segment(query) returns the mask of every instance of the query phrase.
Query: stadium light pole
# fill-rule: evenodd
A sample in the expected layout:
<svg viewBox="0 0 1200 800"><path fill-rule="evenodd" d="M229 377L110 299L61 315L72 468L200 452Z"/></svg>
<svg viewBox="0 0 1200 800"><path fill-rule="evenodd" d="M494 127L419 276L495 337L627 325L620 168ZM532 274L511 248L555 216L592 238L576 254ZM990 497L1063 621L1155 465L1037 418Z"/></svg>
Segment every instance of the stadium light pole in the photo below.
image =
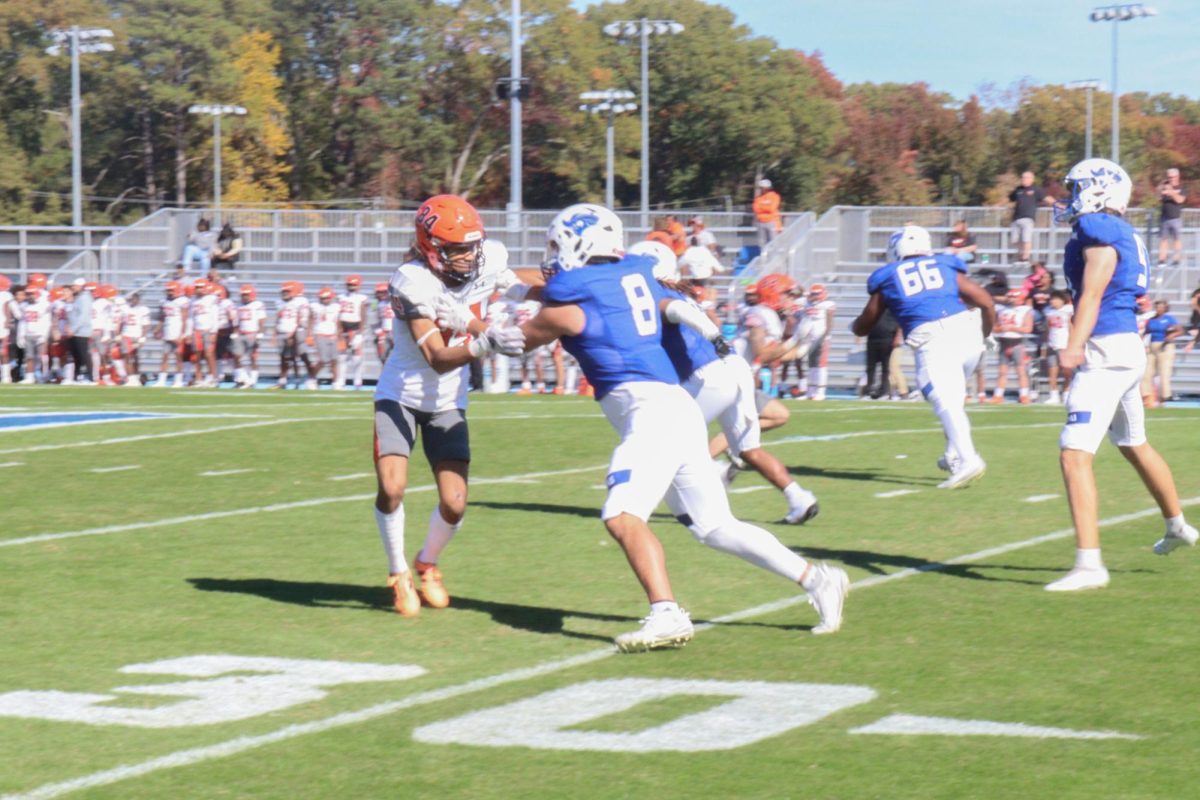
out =
<svg viewBox="0 0 1200 800"><path fill-rule="evenodd" d="M1120 4L1097 7L1090 13L1091 22L1112 22L1112 74L1111 79L1112 101L1112 161L1119 164L1120 147L1119 124L1118 57L1118 35L1119 23L1142 17L1156 16L1157 12L1155 8L1136 3L1134 4Z"/></svg>
<svg viewBox="0 0 1200 800"><path fill-rule="evenodd" d="M234 115L244 115L248 112L244 107L233 105L197 104L189 107L188 112L192 114L211 115L213 119L214 158L214 180L213 184L214 208L218 219L221 208L221 117L227 114Z"/></svg>
<svg viewBox="0 0 1200 800"><path fill-rule="evenodd" d="M81 143L81 100L79 54L85 53L110 52L114 50L113 45L100 40L114 37L112 30L101 28L81 28L73 25L71 28L51 31L50 36L56 43L45 50L48 55L56 56L61 53L64 43L69 50L71 61L71 133L72 155L72 227L82 228L82 166Z"/></svg>
<svg viewBox="0 0 1200 800"><path fill-rule="evenodd" d="M519 226L519 221L512 219L521 211L523 190L522 181L522 91L521 0L512 0L510 79L510 189L510 197L508 208L510 218L509 227L515 231Z"/></svg>
<svg viewBox="0 0 1200 800"><path fill-rule="evenodd" d="M596 114L604 114L606 118L606 182L605 203L610 210L615 205L614 196L614 118L618 114L637 110L637 104L620 102L635 98L633 91L609 89L608 90L583 92L579 97L585 103L579 107L581 111Z"/></svg>
<svg viewBox="0 0 1200 800"><path fill-rule="evenodd" d="M630 38L640 34L641 61L641 196L640 201L641 219L640 223L643 228L649 227L648 217L649 205L649 95L648 72L648 48L650 35L675 35L684 32L684 25L673 20L655 20L641 18L637 20L621 20L612 22L604 26L603 33L618 38Z"/></svg>
<svg viewBox="0 0 1200 800"><path fill-rule="evenodd" d="M1093 92L1101 88L1102 84L1098 80L1092 79L1073 81L1067 84L1070 89L1086 89L1086 121L1085 144L1085 159L1091 159L1093 152Z"/></svg>

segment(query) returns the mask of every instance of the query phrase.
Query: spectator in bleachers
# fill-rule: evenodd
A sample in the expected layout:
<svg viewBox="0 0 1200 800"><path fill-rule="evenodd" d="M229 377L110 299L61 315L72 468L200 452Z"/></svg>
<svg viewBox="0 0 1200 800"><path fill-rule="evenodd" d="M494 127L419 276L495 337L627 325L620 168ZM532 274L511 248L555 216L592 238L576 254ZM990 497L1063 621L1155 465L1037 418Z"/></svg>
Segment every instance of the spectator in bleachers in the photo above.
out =
<svg viewBox="0 0 1200 800"><path fill-rule="evenodd" d="M206 218L201 217L197 223L196 230L189 234L180 259L180 270L186 273L191 270L192 262L199 262L199 274L208 273L211 267L212 252L217 240L217 234L211 230L211 222Z"/></svg>
<svg viewBox="0 0 1200 800"><path fill-rule="evenodd" d="M1174 400L1171 390L1171 380L1175 355L1175 347L1174 340L1183 334L1183 329L1175 317L1169 314L1169 303L1164 300L1159 300L1154 303L1154 315L1146 322L1146 334L1149 340L1148 358L1141 391L1144 398L1148 396L1159 402ZM1156 374L1158 379L1156 388L1155 381Z"/></svg>
<svg viewBox="0 0 1200 800"><path fill-rule="evenodd" d="M669 231L669 223L666 217L656 217L652 224L652 229L645 237L647 241L655 241L663 244L674 251L673 243L671 235Z"/></svg>
<svg viewBox="0 0 1200 800"><path fill-rule="evenodd" d="M671 239L670 246L677 257L682 255L688 247L687 234L683 225L675 215L671 214L666 217L667 228L666 229Z"/></svg>
<svg viewBox="0 0 1200 800"><path fill-rule="evenodd" d="M1182 210L1187 198L1180 180L1180 171L1176 168L1169 168L1158 188L1161 203L1160 224L1160 238L1158 250L1158 266L1166 266L1170 243L1174 242L1174 254L1173 263L1179 266L1182 262Z"/></svg>
<svg viewBox="0 0 1200 800"><path fill-rule="evenodd" d="M1066 348L1074 310L1069 292L1058 290L1052 292L1049 305L1044 312L1047 330L1047 349L1049 397L1045 403L1055 405L1062 403L1059 387L1060 368L1063 387L1069 386L1072 378L1072 369L1060 367L1059 353Z"/></svg>
<svg viewBox="0 0 1200 800"><path fill-rule="evenodd" d="M1035 175L1030 171L1026 171L1021 174L1020 183L1009 195L1009 199L1013 204L1013 219L1010 229L1010 243L1018 245L1017 263L1026 263L1030 260L1037 212L1039 207L1044 205L1053 206L1054 198L1046 193L1044 189L1034 185Z"/></svg>
<svg viewBox="0 0 1200 800"><path fill-rule="evenodd" d="M1189 304L1191 311L1187 334L1192 338L1185 347L1185 352L1191 352L1198 340L1200 340L1200 288L1198 288L1192 293Z"/></svg>
<svg viewBox="0 0 1200 800"><path fill-rule="evenodd" d="M695 246L707 248L713 256L718 258L722 255L722 251L713 233L707 230L701 217L693 216L689 221L690 231L688 239L689 246Z"/></svg>
<svg viewBox="0 0 1200 800"><path fill-rule="evenodd" d="M782 231L781 204L781 196L773 190L771 180L764 178L759 181L755 199L752 205L752 209L755 216L759 246L764 247Z"/></svg>
<svg viewBox="0 0 1200 800"><path fill-rule="evenodd" d="M1029 296L1034 292L1035 288L1052 285L1053 277L1042 262L1033 262L1030 266L1030 273L1023 279L1021 287L1022 292ZM1045 283L1048 279L1051 283Z"/></svg>
<svg viewBox="0 0 1200 800"><path fill-rule="evenodd" d="M231 223L226 222L218 235L212 251L212 265L233 272L244 247L244 243L242 235L234 229Z"/></svg>
<svg viewBox="0 0 1200 800"><path fill-rule="evenodd" d="M951 231L947 236L947 241L944 253L956 255L967 264L974 261L978 247L974 235L970 233L965 219L960 219L954 225Z"/></svg>

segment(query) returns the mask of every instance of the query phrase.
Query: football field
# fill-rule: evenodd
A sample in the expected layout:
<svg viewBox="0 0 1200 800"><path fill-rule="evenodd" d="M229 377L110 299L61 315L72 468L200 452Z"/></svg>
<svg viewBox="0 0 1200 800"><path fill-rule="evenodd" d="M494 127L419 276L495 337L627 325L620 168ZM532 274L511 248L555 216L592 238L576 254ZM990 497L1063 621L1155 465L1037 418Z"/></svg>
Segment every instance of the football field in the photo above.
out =
<svg viewBox="0 0 1200 800"><path fill-rule="evenodd" d="M1096 460L1109 588L1059 596L1041 588L1071 567L1074 551L1056 456L1062 408L1009 405L968 409L988 475L965 491L938 491L942 433L926 403L790 402L790 424L765 436L768 446L820 500L821 515L804 527L781 525L785 500L758 477L742 473L730 493L736 515L769 529L805 557L843 565L853 581L840 633L811 637L816 615L796 586L702 545L662 510L651 522L663 540L677 598L701 626L685 649L621 656L610 642L645 614L645 596L597 516L614 435L594 402L582 398L474 396L469 413L473 453L470 507L463 528L440 560L453 605L409 619L394 614L373 513L370 394L4 386L0 391L0 796L32 798L563 798L1181 798L1197 796L1200 551L1154 556L1162 519L1133 471L1107 443ZM1193 522L1200 516L1200 409L1172 407L1147 412L1150 440L1169 461ZM406 503L409 559L416 555L435 496L428 468L417 458Z"/></svg>

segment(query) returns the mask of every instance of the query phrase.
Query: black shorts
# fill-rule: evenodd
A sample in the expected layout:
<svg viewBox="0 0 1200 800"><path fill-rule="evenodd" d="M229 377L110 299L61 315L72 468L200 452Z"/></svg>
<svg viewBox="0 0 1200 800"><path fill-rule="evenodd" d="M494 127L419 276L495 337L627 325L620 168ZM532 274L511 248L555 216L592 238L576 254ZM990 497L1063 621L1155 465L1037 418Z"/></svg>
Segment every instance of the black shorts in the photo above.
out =
<svg viewBox="0 0 1200 800"><path fill-rule="evenodd" d="M377 400L374 405L375 411L375 457L394 455L410 457L419 429L425 454L430 465L434 467L445 461L470 461L469 435L465 412L461 409L433 412L422 411L410 408L391 400Z"/></svg>
<svg viewBox="0 0 1200 800"><path fill-rule="evenodd" d="M341 324L343 332L348 333L356 332L363 326L361 321L353 322L342 321Z"/></svg>
<svg viewBox="0 0 1200 800"><path fill-rule="evenodd" d="M222 329L218 331L216 341L215 354L218 359L224 359L233 356L232 347L232 338L233 328L228 329Z"/></svg>

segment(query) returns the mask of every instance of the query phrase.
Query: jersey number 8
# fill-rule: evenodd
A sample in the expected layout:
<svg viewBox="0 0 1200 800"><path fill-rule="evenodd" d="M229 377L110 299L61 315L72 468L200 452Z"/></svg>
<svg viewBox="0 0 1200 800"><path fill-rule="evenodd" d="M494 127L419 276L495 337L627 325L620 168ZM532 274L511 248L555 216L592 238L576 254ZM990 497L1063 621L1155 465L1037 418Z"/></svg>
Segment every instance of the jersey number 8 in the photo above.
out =
<svg viewBox="0 0 1200 800"><path fill-rule="evenodd" d="M912 296L923 291L941 288L944 284L944 279L941 273L937 270L935 260L928 259L904 264L896 271L902 290L906 296Z"/></svg>
<svg viewBox="0 0 1200 800"><path fill-rule="evenodd" d="M655 335L658 329L657 325L656 302L644 277L636 272L624 276L621 282L631 309L634 323L639 336L648 336Z"/></svg>

